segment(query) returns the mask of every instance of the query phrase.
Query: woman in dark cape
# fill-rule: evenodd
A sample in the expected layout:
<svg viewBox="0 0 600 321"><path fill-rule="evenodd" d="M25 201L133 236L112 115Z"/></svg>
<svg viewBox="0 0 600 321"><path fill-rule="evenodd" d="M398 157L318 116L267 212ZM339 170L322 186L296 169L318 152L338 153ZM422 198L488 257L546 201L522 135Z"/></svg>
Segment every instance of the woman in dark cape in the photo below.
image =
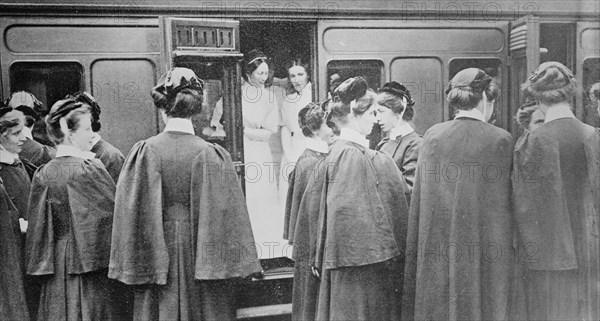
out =
<svg viewBox="0 0 600 321"><path fill-rule="evenodd" d="M419 148L423 138L415 132L411 124L414 115L414 111L413 107L415 103L412 99L408 90L405 86L394 81L384 85L380 90L376 99L376 103L377 119L382 131L386 133L386 137L377 145L376 149L385 153L391 156L400 170L407 188L406 197L410 205L410 194L413 190Z"/></svg>
<svg viewBox="0 0 600 321"><path fill-rule="evenodd" d="M48 133L57 145L56 158L41 167L33 176L29 206L29 225L27 239L27 274L39 276L42 284L37 320L75 320L83 319L122 320L126 315L123 309L124 302L115 300L119 284L106 277L109 260L110 242L114 202L115 185L103 165L88 152L92 136L90 106L71 99L59 101L53 106L46 120Z"/></svg>
<svg viewBox="0 0 600 321"><path fill-rule="evenodd" d="M530 246L526 250L529 255L523 258L527 313L528 319L559 320L598 320L600 316L600 254L599 250L600 182L600 134L598 130L579 121L572 113L570 102L576 90L575 77L569 69L557 62L547 62L540 65L522 86L526 95L537 100L541 110L545 115L545 123L535 130L529 132L515 152L514 157L516 174L513 181L515 205L520 244Z"/></svg>
<svg viewBox="0 0 600 321"><path fill-rule="evenodd" d="M332 137L332 130L327 125L326 120L327 114L319 104L311 103L299 111L298 122L303 134L307 137L306 143L307 147L299 158L294 169L289 178L289 187L287 195L284 229L284 239L288 239L290 244L294 245L292 258L295 262L294 269L294 280L292 302L292 320L307 321L314 320L315 316L319 285L318 280L313 274L309 264L309 249L312 248L310 240L314 240L316 235L316 221L315 217L318 213L318 209L304 208L302 203L305 193L309 187L309 183L316 172L316 166L328 154L328 144Z"/></svg>
<svg viewBox="0 0 600 321"><path fill-rule="evenodd" d="M134 145L127 157L117 185L114 226L112 240L109 277L134 286L134 320L236 320L235 290L237 278L261 271L257 256L247 210L239 181L228 152L217 145L213 145L194 135L191 117L201 111L203 98L203 83L189 68L174 68L164 75L152 92L155 104L162 114L166 124L164 132Z"/></svg>
<svg viewBox="0 0 600 321"><path fill-rule="evenodd" d="M101 128L101 124L100 119L101 109L95 98L86 92L80 92L71 96L77 101L88 104L92 107L92 129L94 133L94 136L91 150L103 164L113 179L116 184L124 162L124 157L120 150L119 150L100 136L99 132Z"/></svg>
<svg viewBox="0 0 600 321"><path fill-rule="evenodd" d="M0 177L0 251L2 258L0 261L0 320L29 320L29 317L25 295L24 280L22 265L21 232L18 219L19 214L6 191L2 180Z"/></svg>
<svg viewBox="0 0 600 321"><path fill-rule="evenodd" d="M26 139L23 144L22 149L19 155L37 167L47 163L54 158L56 151L54 147L43 144L35 140L33 130L35 126L38 131L42 126L45 135L45 125L41 118L47 114L47 111L39 100L31 93L24 91L18 91L11 94L7 100L7 106L12 107L22 112L26 116L24 131Z"/></svg>
<svg viewBox="0 0 600 321"><path fill-rule="evenodd" d="M506 320L508 315L508 295L513 274L512 265L513 231L510 180L512 153L512 137L508 132L487 123L493 111L493 103L499 92L498 87L486 73L476 68L468 68L457 73L448 86L447 97L450 107L458 109L455 119L435 125L428 130L423 139L419 155L417 173L411 203L408 231L405 279L402 311L404 320Z"/></svg>
<svg viewBox="0 0 600 321"><path fill-rule="evenodd" d="M375 94L367 89L367 83L362 77L348 79L337 88L331 108L332 116L341 127L340 136L332 145L329 153L318 168L319 184L310 189L311 196L319 196L319 218L315 254L310 258L316 272L320 271L321 279L316 320L392 320L400 318L401 271L400 257L404 254L408 208L402 186L402 175L392 159L388 155L368 149L369 142L365 136L370 133L375 121L373 102Z"/></svg>

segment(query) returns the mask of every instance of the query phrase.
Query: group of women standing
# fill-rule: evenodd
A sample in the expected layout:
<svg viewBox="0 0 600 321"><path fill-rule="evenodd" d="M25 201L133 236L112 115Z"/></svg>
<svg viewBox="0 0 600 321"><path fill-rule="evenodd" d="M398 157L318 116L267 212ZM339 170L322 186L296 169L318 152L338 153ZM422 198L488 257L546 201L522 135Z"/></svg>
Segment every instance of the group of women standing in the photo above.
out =
<svg viewBox="0 0 600 321"><path fill-rule="evenodd" d="M340 129L340 134L325 153L307 149L292 174L286 216L287 228L284 232L294 246L295 272L292 317L297 320L597 320L600 316L600 249L598 221L600 214L600 130L580 122L573 114L569 105L577 87L573 74L561 63L549 62L541 65L521 87L529 102L522 107L516 117L525 130L515 146L510 133L489 123L499 91L499 84L482 70L470 68L457 72L446 90L448 104L456 111L454 119L431 127L422 139L403 124L413 115L411 95L401 84L393 82L384 85L378 94L371 92L360 77L348 79L335 90L329 103L322 106L311 104L299 113L299 124L308 129L306 136L315 138L320 124L328 123ZM376 120L388 135L375 150L370 150L365 137ZM598 104L598 89L591 88L591 98Z"/></svg>
<svg viewBox="0 0 600 321"><path fill-rule="evenodd" d="M361 77L347 79L334 90L330 101L310 104L310 82L306 67L299 60L289 65L290 90L283 105L278 105L273 91L265 86L269 74L268 59L257 50L246 56L243 104L247 194L245 199L229 152L196 136L190 119L202 110L204 83L191 69L175 68L164 74L152 91L152 97L166 124L163 132L136 144L125 159L105 142L98 136L100 108L91 95L82 92L56 102L45 116L46 130L56 147L48 161L37 166L21 156L33 104L23 103L0 108L0 206L1 220L0 319L47 320L234 320L236 316L235 293L239 278L261 271L258 258L284 256L285 252L265 252L267 246L284 239L294 246L293 320L512 320L597 320L600 316L600 228L600 131L575 119L569 103L577 87L572 72L558 62L543 63L521 88L534 103L523 107L516 118L528 129L515 146L511 134L489 123L500 86L480 68L463 69L452 78L446 91L448 104L457 111L454 119L431 127L421 139L411 126L415 103L404 85L391 81L375 93ZM293 163L290 176L282 180L272 168L278 143L282 146L284 163ZM387 135L373 151L367 137L377 122ZM26 274L34 277L40 288L35 294L26 292ZM249 172L253 166L257 174L254 182ZM281 195L285 180L285 208ZM28 190L26 198L16 188Z"/></svg>
<svg viewBox="0 0 600 321"><path fill-rule="evenodd" d="M163 76L151 94L166 123L165 132L136 144L125 159L98 136L100 108L91 95L84 93L75 94L55 103L45 117L46 131L56 145L53 158L25 179L30 186L28 193L11 196L9 190L17 185L4 183L6 169L24 171L26 160L18 155L26 139L23 131L26 116L20 111L25 105L2 107L0 118L0 141L3 173L0 188L2 216L2 254L1 277L0 318L4 320L160 320L236 320L235 294L236 280L261 270L257 257L243 193L229 154L219 146L208 143L194 135L191 117L202 111L203 83L190 69L174 68ZM24 272L35 278L40 286L38 293L26 292ZM25 208L18 207L17 197L25 198ZM27 300L36 301L35 307L27 307ZM21 238L26 232L26 250Z"/></svg>

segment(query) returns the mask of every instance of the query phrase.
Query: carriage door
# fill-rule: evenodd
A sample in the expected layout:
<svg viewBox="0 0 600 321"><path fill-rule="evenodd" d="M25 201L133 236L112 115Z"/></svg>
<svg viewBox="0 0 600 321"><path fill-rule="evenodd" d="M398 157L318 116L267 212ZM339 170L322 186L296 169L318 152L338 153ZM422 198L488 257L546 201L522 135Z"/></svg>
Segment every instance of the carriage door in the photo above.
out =
<svg viewBox="0 0 600 321"><path fill-rule="evenodd" d="M238 174L243 181L243 134L240 89L240 80L241 74L239 61L243 56L239 50L239 22L230 20L219 20L161 17L160 21L163 34L162 56L164 60L165 71L173 67L183 67L191 69L205 82L203 108L201 113L192 119L196 135L201 137L209 142L219 144L228 150L238 170Z"/></svg>
<svg viewBox="0 0 600 321"><path fill-rule="evenodd" d="M576 42L577 58L577 64L575 72L577 81L584 90L577 92L576 107L576 115L586 123L596 127L600 127L600 117L597 112L597 101L593 101L590 97L590 89L593 84L600 82L600 22L596 21L594 22L579 22L577 25L577 37Z"/></svg>
<svg viewBox="0 0 600 321"><path fill-rule="evenodd" d="M521 91L520 86L538 66L540 62L540 35L539 18L529 15L511 24L510 29L509 45L511 66L510 67L510 110L509 114L514 116L524 100ZM518 127L514 122L509 122L509 131L516 137L520 134Z"/></svg>

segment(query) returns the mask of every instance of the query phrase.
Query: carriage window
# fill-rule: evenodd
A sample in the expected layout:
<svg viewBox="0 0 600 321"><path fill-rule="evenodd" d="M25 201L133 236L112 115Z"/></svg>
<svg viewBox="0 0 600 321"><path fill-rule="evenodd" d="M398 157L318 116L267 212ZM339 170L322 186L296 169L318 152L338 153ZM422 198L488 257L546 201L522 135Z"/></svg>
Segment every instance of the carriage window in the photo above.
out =
<svg viewBox="0 0 600 321"><path fill-rule="evenodd" d="M190 57L177 57L174 63L179 67L183 67L191 69L198 75L202 75L204 82L204 101L201 113L192 118L194 129L197 135L208 141L220 144L221 146L225 147L225 136L223 112L223 92L222 88L223 70L223 63L219 61L201 60Z"/></svg>
<svg viewBox="0 0 600 321"><path fill-rule="evenodd" d="M498 59L486 59L469 58L467 59L452 59L449 64L449 81L460 71L464 69L473 67L481 69L496 80L500 85L501 89L503 88L502 83L507 80L502 79L502 70L501 61ZM505 114L509 112L503 101L503 96L506 93L501 93L501 95L496 99L494 111L489 122L497 126L505 128L507 127L507 117ZM450 110L450 118L453 119L455 111Z"/></svg>
<svg viewBox="0 0 600 321"><path fill-rule="evenodd" d="M600 115L598 115L598 100L594 101L590 96L590 90L594 84L600 82L600 58L589 58L584 60L583 65L583 87L584 91L583 95L584 113L584 120L586 123L596 127L600 127Z"/></svg>
<svg viewBox="0 0 600 321"><path fill-rule="evenodd" d="M383 63L378 60L338 60L334 61L330 61L327 65L327 78L329 82L328 92L330 93L338 85L345 80L352 77L361 76L366 79L371 89L377 90L382 85L383 71Z"/></svg>
<svg viewBox="0 0 600 321"><path fill-rule="evenodd" d="M72 93L77 92L82 90L83 67L77 62L18 62L11 65L10 70L10 88L11 92L24 90L33 93L48 109L57 101Z"/></svg>

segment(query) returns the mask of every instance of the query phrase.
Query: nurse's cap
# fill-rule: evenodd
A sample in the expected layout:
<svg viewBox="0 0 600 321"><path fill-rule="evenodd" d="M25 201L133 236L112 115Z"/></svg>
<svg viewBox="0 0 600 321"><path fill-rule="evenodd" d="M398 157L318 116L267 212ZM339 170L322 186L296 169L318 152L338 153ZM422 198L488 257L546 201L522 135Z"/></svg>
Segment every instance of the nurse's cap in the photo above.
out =
<svg viewBox="0 0 600 321"><path fill-rule="evenodd" d="M187 68L175 67L170 70L161 77L157 85L152 89L170 98L175 97L177 93L184 89L194 89L203 92L204 82L199 78L196 75L192 70Z"/></svg>

